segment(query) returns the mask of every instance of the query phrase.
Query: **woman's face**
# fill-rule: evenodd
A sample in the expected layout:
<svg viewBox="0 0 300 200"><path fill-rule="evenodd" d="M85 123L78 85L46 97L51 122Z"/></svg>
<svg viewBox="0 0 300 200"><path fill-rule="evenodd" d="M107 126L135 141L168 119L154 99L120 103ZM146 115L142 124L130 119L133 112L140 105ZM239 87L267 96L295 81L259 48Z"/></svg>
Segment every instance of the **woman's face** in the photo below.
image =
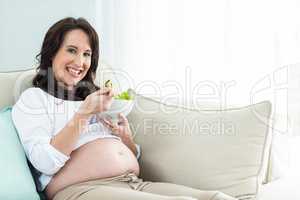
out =
<svg viewBox="0 0 300 200"><path fill-rule="evenodd" d="M65 34L64 40L61 46L54 57L52 63L53 72L56 79L59 85L66 87L67 90L72 90L73 86L77 84L81 80L84 78L90 68L92 51L89 42L89 38L87 34L83 31L79 29L75 29L70 31Z"/></svg>

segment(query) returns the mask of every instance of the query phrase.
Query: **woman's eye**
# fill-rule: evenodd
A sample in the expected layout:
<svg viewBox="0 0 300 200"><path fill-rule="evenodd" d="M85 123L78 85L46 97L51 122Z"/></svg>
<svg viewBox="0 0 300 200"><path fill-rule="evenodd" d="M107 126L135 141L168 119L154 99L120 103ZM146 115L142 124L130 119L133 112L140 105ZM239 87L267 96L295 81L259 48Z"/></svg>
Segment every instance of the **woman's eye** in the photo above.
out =
<svg viewBox="0 0 300 200"><path fill-rule="evenodd" d="M91 55L91 53L84 53L85 58L86 57L90 57Z"/></svg>
<svg viewBox="0 0 300 200"><path fill-rule="evenodd" d="M74 53L76 53L76 50L71 48L67 49L67 51L73 54Z"/></svg>

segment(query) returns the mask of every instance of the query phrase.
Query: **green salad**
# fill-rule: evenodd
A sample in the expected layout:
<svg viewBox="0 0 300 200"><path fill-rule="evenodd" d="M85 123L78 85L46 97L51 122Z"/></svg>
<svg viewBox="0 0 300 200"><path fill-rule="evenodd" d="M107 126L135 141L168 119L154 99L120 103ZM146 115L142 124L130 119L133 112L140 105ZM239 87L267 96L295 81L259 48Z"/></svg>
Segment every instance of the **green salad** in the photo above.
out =
<svg viewBox="0 0 300 200"><path fill-rule="evenodd" d="M128 90L121 93L113 97L116 99L125 100L133 100L133 95L130 94L130 90L128 88Z"/></svg>
<svg viewBox="0 0 300 200"><path fill-rule="evenodd" d="M132 90L128 89L127 91L124 91L119 94L115 95L114 98L114 99L125 100L133 100L133 97ZM105 83L105 87L112 88L113 88L112 82L111 80L107 80Z"/></svg>

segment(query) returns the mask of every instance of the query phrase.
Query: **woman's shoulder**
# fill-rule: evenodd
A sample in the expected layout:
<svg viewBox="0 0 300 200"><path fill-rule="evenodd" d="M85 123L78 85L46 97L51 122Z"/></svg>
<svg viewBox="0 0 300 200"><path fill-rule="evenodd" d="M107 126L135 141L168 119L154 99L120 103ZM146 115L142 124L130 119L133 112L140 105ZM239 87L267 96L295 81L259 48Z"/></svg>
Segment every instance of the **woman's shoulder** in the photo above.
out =
<svg viewBox="0 0 300 200"><path fill-rule="evenodd" d="M43 92L40 88L36 87L31 87L26 89L22 92L22 96L24 94L41 94L41 92Z"/></svg>
<svg viewBox="0 0 300 200"><path fill-rule="evenodd" d="M35 98L39 96L47 96L46 92L45 92L41 89L37 87L31 87L29 88L28 88L22 92L20 98Z"/></svg>
<svg viewBox="0 0 300 200"><path fill-rule="evenodd" d="M35 87L30 87L22 92L18 99L17 98L16 104L24 103L28 104L28 103L32 105L40 104L44 104L44 100L45 102L47 99L47 93L42 90L42 89Z"/></svg>
<svg viewBox="0 0 300 200"><path fill-rule="evenodd" d="M33 87L32 87L23 91L20 96L16 102L13 106L13 110L12 108L13 113L20 113L20 111L24 113L36 114L37 113L39 114L44 113L46 102L45 103L46 100L44 92L39 88Z"/></svg>

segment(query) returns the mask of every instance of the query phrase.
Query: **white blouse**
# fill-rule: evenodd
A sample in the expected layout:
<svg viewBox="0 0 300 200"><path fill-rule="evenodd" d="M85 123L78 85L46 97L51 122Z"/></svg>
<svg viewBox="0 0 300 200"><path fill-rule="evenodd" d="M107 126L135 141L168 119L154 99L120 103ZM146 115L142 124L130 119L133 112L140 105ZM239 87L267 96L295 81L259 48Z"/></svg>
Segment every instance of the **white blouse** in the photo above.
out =
<svg viewBox="0 0 300 200"><path fill-rule="evenodd" d="M38 170L41 174L38 179L39 182L38 189L40 191L44 190L54 174L59 171L70 157L65 155L50 144L50 140L62 129L78 110L83 101L71 101L59 99L45 92L39 88L29 88L23 92L17 102L12 109L12 118L27 157L36 170ZM89 142L99 138L115 138L120 140L120 138L112 134L113 133L101 123L96 120L96 116L92 116L89 122L88 128L80 135L74 150ZM140 155L140 149L139 145L136 145L138 152L137 159Z"/></svg>

